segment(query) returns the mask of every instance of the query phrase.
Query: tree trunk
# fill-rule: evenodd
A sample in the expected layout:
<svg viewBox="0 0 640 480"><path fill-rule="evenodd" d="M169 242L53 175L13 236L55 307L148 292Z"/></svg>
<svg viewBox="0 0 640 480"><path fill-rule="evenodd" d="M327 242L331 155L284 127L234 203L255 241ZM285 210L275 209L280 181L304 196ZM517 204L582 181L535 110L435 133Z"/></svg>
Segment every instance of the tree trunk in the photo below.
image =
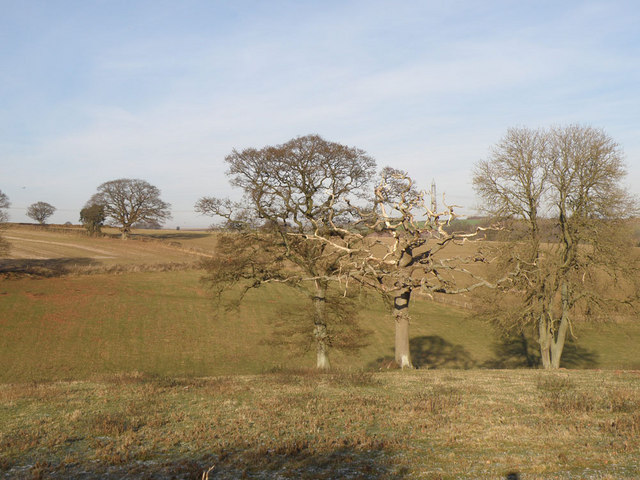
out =
<svg viewBox="0 0 640 480"><path fill-rule="evenodd" d="M315 296L313 297L314 311L314 336L316 343L317 362L316 365L318 369L325 370L330 369L329 352L329 336L326 321L326 296L327 286L326 282L315 280Z"/></svg>
<svg viewBox="0 0 640 480"><path fill-rule="evenodd" d="M551 350L552 334L549 320L544 313L540 315L539 324L539 340L541 356L542 365L544 369L551 369Z"/></svg>
<svg viewBox="0 0 640 480"><path fill-rule="evenodd" d="M560 361L562 353L564 346L564 342L561 343L554 341L551 347L551 369L560 369Z"/></svg>
<svg viewBox="0 0 640 480"><path fill-rule="evenodd" d="M569 324L568 318L567 314L563 314L557 332L553 331L550 320L541 321L540 326L540 339L541 357L543 368L548 369L556 369L560 368L560 362L564 347Z"/></svg>
<svg viewBox="0 0 640 480"><path fill-rule="evenodd" d="M393 314L395 322L395 361L400 368L414 368L411 362L409 336L409 331L410 319L408 309L411 294L411 290L407 288L394 298L394 307Z"/></svg>
<svg viewBox="0 0 640 480"><path fill-rule="evenodd" d="M556 337L551 345L552 361L552 368L556 369L560 367L560 361L565 343L569 324L569 300L568 287L566 282L564 282L561 289L562 305L562 316Z"/></svg>

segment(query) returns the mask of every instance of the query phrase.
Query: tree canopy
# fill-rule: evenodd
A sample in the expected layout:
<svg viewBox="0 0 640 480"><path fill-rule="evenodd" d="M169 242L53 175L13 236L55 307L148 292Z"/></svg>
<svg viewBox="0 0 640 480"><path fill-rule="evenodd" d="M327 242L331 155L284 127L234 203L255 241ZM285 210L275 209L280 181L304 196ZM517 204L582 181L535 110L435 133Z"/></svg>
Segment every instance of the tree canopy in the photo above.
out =
<svg viewBox="0 0 640 480"><path fill-rule="evenodd" d="M269 282L280 282L299 287L311 285L308 294L314 309L312 315L319 367L328 366L328 346L333 343L327 307L330 282L339 282L345 295L349 293L348 283L378 290L392 305L396 327L396 360L401 367L410 367L408 308L412 290L420 289L426 292L459 293L489 283L462 269L465 259L434 259L447 245L471 239L476 233L448 233L443 229L455 216L451 205L443 212L432 212L426 206L423 192L419 192L407 173L389 168L383 169L381 180L377 185L373 183L374 163L363 151L328 142L316 135L298 138L279 146L233 152L227 159L232 184L241 187L245 194L242 203L205 196L196 203L196 211L225 218L224 225L237 233L220 236L218 255L208 265L208 279L221 294L230 283L245 281L246 289ZM472 278L464 287L455 286L454 271Z"/></svg>
<svg viewBox="0 0 640 480"><path fill-rule="evenodd" d="M516 269L519 273L506 291L516 294L500 298L496 296L490 300L489 315L507 329L535 323L543 365L547 368L558 368L566 338L574 321L580 318L598 318L606 310L610 314L613 308L632 305L637 301L638 289L634 284L639 272L637 258L630 250L632 243L625 223L628 218L638 213L635 201L621 185L626 173L621 149L603 130L576 125L535 130L523 128L510 129L505 136L491 151L488 159L477 163L473 178L474 188L483 199L486 212L510 223L510 243L500 252L503 268ZM541 234L542 218L553 220L551 235L543 239ZM511 299L511 307L505 308L504 299Z"/></svg>
<svg viewBox="0 0 640 480"><path fill-rule="evenodd" d="M79 219L90 235L99 235L106 219L105 208L102 204L93 203L91 204L87 204L80 212L80 217Z"/></svg>
<svg viewBox="0 0 640 480"><path fill-rule="evenodd" d="M56 207L45 202L40 201L32 204L28 207L26 212L27 216L38 222L39 224L43 225L49 217L55 213Z"/></svg>
<svg viewBox="0 0 640 480"><path fill-rule="evenodd" d="M468 292L482 286L494 288L492 284L471 271L468 266L482 260L481 252L471 257L454 253L449 248L477 238L481 228L471 232L449 232L445 230L455 218L454 205L446 205L442 211L435 211L430 208L434 202L426 201L426 193L419 190L407 172L387 167L382 170L379 181L373 189L373 201L369 208L361 212L360 229L351 229L345 235L350 241L341 245L350 252L341 262L341 271L345 277L367 288L377 291L390 305L395 326L395 363L402 368L412 368L409 340L410 306L412 295L415 291L430 295L435 293L456 294Z"/></svg>
<svg viewBox="0 0 640 480"><path fill-rule="evenodd" d="M352 203L365 194L375 171L375 161L362 150L328 141L316 134L295 138L283 144L256 149L234 150L225 160L229 166L228 174L232 185L241 188L244 194L242 203L211 197L203 197L196 203L196 212L223 218L226 225L238 231L247 241L236 240L228 255L215 261L209 269L211 280L220 285L222 281L238 281L245 278L249 286L258 286L266 282L280 282L303 289L307 293L312 309L310 316L313 335L316 346L318 368L329 368L329 348L334 342L329 316L332 310L326 306L330 295L329 282L338 278L341 258L349 253L347 249L335 247L334 238L345 238L345 226L358 214ZM220 269L221 264L228 265L227 269Z"/></svg>
<svg viewBox="0 0 640 480"><path fill-rule="evenodd" d="M161 223L171 218L170 209L170 204L160 200L160 190L146 181L138 179L127 179L123 178L106 182L100 185L96 194L89 200L88 205L101 205L104 209L104 214L109 224L120 227L122 239L126 239L134 224L140 222L156 222Z"/></svg>

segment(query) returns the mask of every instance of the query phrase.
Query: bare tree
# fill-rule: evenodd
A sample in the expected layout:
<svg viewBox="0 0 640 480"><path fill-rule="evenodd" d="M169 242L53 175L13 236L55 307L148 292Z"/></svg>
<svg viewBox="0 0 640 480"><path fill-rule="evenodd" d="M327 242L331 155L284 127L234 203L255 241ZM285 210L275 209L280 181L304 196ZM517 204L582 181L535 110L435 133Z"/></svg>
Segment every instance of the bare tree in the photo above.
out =
<svg viewBox="0 0 640 480"><path fill-rule="evenodd" d="M330 282L339 278L342 258L349 253L349 239L343 226L352 222L356 211L349 201L366 194L366 189L374 173L375 161L362 150L327 141L316 134L295 138L281 145L232 152L225 160L229 166L228 175L233 185L244 191L244 202L237 203L212 197L203 197L196 203L196 210L204 214L222 217L228 227L238 232L227 237L229 247L225 256L224 251L209 265L209 280L218 287L243 280L248 289L272 282L280 282L304 289L312 306L311 323L316 350L316 366L321 369L330 368L329 347L336 344L331 324L331 308L327 307Z"/></svg>
<svg viewBox="0 0 640 480"><path fill-rule="evenodd" d="M32 204L28 207L26 212L27 216L38 222L39 224L44 225L46 221L49 217L55 213L56 208L48 203L40 201Z"/></svg>
<svg viewBox="0 0 640 480"><path fill-rule="evenodd" d="M8 197L5 193L0 190L0 229L4 227L4 225L8 220L8 215L6 211L10 206L10 202ZM8 254L10 248L10 244L0 235L0 257L5 256Z"/></svg>
<svg viewBox="0 0 640 480"><path fill-rule="evenodd" d="M409 175L405 172L385 167L382 173L380 182L375 189L375 198L372 210L363 213L363 223L368 227L359 244L353 241L348 265L344 260L342 269L348 277L367 287L380 292L390 305L395 325L395 362L402 368L412 368L409 344L410 304L414 290L431 295L435 293L456 294L468 292L482 286L494 288L496 286L474 272L470 265L483 260L481 250L471 255L456 254L451 247L476 239L482 228L470 233L448 233L445 229L455 217L454 205L446 205L441 212L432 211L425 200L425 192L418 191Z"/></svg>
<svg viewBox="0 0 640 480"><path fill-rule="evenodd" d="M487 313L505 328L536 324L543 366L547 368L559 368L565 342L573 321L579 318L601 318L624 306L633 306L637 298L638 263L630 248L632 244L627 226L629 217L637 213L635 203L621 185L625 172L620 147L602 130L575 125L546 130L510 129L502 141L493 148L488 159L477 164L473 178L475 189L484 200L486 211L504 219L511 219L510 242L500 252L503 268L517 268L519 273L504 293L514 294L502 298L494 297ZM542 213L554 221L551 237L545 238L541 235ZM527 234L522 236L523 223Z"/></svg>
<svg viewBox="0 0 640 480"><path fill-rule="evenodd" d="M5 193L0 190L0 223L4 223L8 221L8 215L6 211L10 206L10 202L8 197Z"/></svg>
<svg viewBox="0 0 640 480"><path fill-rule="evenodd" d="M137 179L118 179L100 184L97 193L93 195L88 204L102 205L108 222L112 225L120 227L122 239L126 239L134 224L140 222L156 222L161 223L171 218L170 211L170 204L160 200L160 190L156 187L143 180Z"/></svg>

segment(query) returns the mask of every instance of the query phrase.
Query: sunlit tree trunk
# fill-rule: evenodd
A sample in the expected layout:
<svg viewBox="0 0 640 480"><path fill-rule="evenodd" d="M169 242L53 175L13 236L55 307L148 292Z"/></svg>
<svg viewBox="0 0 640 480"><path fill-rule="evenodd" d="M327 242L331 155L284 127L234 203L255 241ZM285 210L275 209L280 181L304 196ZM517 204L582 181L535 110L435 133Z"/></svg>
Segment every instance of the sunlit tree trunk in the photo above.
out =
<svg viewBox="0 0 640 480"><path fill-rule="evenodd" d="M399 295L394 298L393 315L395 322L395 361L400 368L414 368L411 362L409 336L409 331L410 319L408 309L411 293L411 289L405 289Z"/></svg>
<svg viewBox="0 0 640 480"><path fill-rule="evenodd" d="M562 310L561 317L556 329L554 328L553 319L543 314L540 319L539 326L539 340L541 351L541 357L543 368L548 369L559 369L563 351L566 341L569 325L569 295L566 281L561 288Z"/></svg>
<svg viewBox="0 0 640 480"><path fill-rule="evenodd" d="M550 323L550 321L543 312L540 317L539 322L539 340L542 365L545 369L551 369L551 351L552 333Z"/></svg>
<svg viewBox="0 0 640 480"><path fill-rule="evenodd" d="M317 360L316 365L318 369L325 370L330 369L329 352L330 342L326 319L326 300L327 286L326 282L315 280L315 296L313 297L314 313L314 336L316 343Z"/></svg>

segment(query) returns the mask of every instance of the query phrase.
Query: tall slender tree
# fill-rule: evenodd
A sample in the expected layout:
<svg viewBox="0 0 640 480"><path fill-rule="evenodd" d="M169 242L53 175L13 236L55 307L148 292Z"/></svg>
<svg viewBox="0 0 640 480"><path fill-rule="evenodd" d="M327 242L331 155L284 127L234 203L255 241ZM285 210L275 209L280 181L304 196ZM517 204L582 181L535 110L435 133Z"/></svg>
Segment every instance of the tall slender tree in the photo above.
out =
<svg viewBox="0 0 640 480"><path fill-rule="evenodd" d="M567 336L575 319L601 318L618 308L634 306L638 296L637 278L640 271L636 257L631 251L631 237L627 234L628 218L638 213L636 204L620 183L626 174L620 148L603 130L576 125L549 129L533 130L524 128L510 129L502 140L491 151L489 158L476 164L473 180L476 191L485 200L485 211L503 219L511 219L510 241L500 253L505 269L517 265L519 273L509 290L517 295L504 297L511 300L512 308L504 309L500 298L494 297L487 314L502 325L509 328L532 324L536 325L543 367L558 369ZM543 219L552 223L552 230L543 236ZM523 236L521 226L525 227L527 234ZM511 312L508 318L502 314L506 311Z"/></svg>

